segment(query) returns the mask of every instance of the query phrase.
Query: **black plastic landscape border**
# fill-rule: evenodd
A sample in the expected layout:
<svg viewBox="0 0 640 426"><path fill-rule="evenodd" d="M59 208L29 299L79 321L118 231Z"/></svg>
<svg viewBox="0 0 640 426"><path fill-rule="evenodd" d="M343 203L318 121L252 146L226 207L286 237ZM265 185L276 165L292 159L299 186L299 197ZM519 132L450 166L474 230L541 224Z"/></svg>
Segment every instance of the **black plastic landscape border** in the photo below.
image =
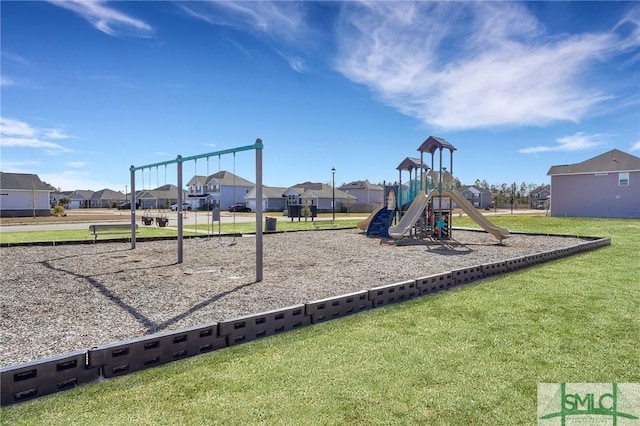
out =
<svg viewBox="0 0 640 426"><path fill-rule="evenodd" d="M579 238L583 241L575 245L558 249L538 252L523 256L454 270L320 300L276 310L173 331L155 334L78 351L0 369L0 405L6 406L70 389L105 378L115 377L174 361L224 348L307 326L423 296L533 266L611 245L610 238L576 236L549 234L529 234L524 232L520 234Z"/></svg>

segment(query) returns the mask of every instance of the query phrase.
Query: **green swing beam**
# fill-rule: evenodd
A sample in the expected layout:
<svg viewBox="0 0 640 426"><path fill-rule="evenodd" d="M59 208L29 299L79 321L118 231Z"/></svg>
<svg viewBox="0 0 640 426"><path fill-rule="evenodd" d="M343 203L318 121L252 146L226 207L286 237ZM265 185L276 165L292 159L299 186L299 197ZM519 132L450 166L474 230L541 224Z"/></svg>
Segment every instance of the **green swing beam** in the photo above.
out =
<svg viewBox="0 0 640 426"><path fill-rule="evenodd" d="M140 170L151 169L154 167L165 166L173 164L177 164L178 210L178 234L177 263L183 263L183 220L182 213L183 193L182 189L183 185L183 163L189 161L195 161L201 158L206 158L231 154L244 151L255 150L256 194L256 282L261 282L263 279L263 238L262 219L263 215L262 196L262 155L263 145L262 140L258 138L254 144L235 148L201 154L185 157L178 155L176 159L139 166L130 165L131 185L131 248L136 249L136 236L135 231L136 225L135 172Z"/></svg>

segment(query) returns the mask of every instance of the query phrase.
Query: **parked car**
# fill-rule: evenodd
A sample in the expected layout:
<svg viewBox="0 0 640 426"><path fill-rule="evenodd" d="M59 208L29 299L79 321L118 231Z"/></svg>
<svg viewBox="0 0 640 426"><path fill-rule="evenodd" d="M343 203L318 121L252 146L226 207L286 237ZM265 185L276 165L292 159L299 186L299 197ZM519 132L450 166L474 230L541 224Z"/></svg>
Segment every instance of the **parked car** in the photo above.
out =
<svg viewBox="0 0 640 426"><path fill-rule="evenodd" d="M249 212L253 211L248 207L242 204L233 204L235 205L231 205L228 209L229 212Z"/></svg>
<svg viewBox="0 0 640 426"><path fill-rule="evenodd" d="M184 202L183 204L182 202L182 210L188 210L188 211L192 210L192 207L190 203L188 203ZM172 211L177 211L178 209L178 205L179 204L175 203L169 206Z"/></svg>
<svg viewBox="0 0 640 426"><path fill-rule="evenodd" d="M117 206L117 209L120 210L130 210L131 208L131 202L126 202ZM136 208L138 208L140 207L140 203L136 203Z"/></svg>

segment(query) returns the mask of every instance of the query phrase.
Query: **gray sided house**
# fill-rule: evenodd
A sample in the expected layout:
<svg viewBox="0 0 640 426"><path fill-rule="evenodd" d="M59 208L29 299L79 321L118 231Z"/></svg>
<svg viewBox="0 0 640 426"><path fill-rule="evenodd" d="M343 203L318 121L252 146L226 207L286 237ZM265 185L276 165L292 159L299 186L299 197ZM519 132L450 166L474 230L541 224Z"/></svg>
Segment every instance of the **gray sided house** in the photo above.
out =
<svg viewBox="0 0 640 426"><path fill-rule="evenodd" d="M356 198L336 188L334 193L332 186L321 183L306 182L288 188L284 193L287 204L287 209L291 205L302 205L307 204L316 207L318 212L332 212L334 208L333 202L335 197L335 212L348 211L355 202Z"/></svg>
<svg viewBox="0 0 640 426"><path fill-rule="evenodd" d="M206 208L207 204L212 208L217 207L224 210L234 204L245 203L245 197L256 184L232 173L223 170L208 176L201 176L197 175L191 178L187 184L187 197L184 201L190 203L194 209L201 209Z"/></svg>
<svg viewBox="0 0 640 426"><path fill-rule="evenodd" d="M473 206L477 208L482 209L490 208L493 203L493 197L491 192L487 190L472 185L470 186L462 186L457 190L462 193L465 199L467 199Z"/></svg>
<svg viewBox="0 0 640 426"><path fill-rule="evenodd" d="M551 185L542 185L532 190L529 195L529 203L531 208L538 208L545 205L545 203L549 200L551 193Z"/></svg>
<svg viewBox="0 0 640 426"><path fill-rule="evenodd" d="M68 206L69 209L90 208L91 198L93 195L94 191L90 190L75 190L70 194L68 198L69 198L70 202Z"/></svg>
<svg viewBox="0 0 640 426"><path fill-rule="evenodd" d="M169 209L171 204L177 203L178 193L177 185L167 184L152 190L146 190L136 191L136 201L139 205L138 209ZM183 191L183 200L187 202L186 191Z"/></svg>
<svg viewBox="0 0 640 426"><path fill-rule="evenodd" d="M281 212L286 209L286 197L283 195L287 188L279 187L269 187L263 185L262 202L262 207L264 212ZM252 211L256 211L257 204L256 199L256 188L254 187L245 197L246 206L252 209Z"/></svg>
<svg viewBox="0 0 640 426"><path fill-rule="evenodd" d="M350 208L350 212L372 212L379 204L383 203L384 197L384 190L383 186L370 183L368 180L351 182L338 187L339 190L356 198L355 203Z"/></svg>
<svg viewBox="0 0 640 426"><path fill-rule="evenodd" d="M50 201L50 190L48 186L43 183L36 174L8 173L0 172L0 216L5 217L51 216Z"/></svg>
<svg viewBox="0 0 640 426"><path fill-rule="evenodd" d="M577 164L552 166L547 174L551 177L551 199L550 216L587 217L626 218L640 218L640 158L615 149Z"/></svg>
<svg viewBox="0 0 640 426"><path fill-rule="evenodd" d="M109 189L102 189L102 190L94 192L91 196L89 200L89 206L92 208L115 208L119 204L124 202L126 197L122 192L117 192L113 190Z"/></svg>

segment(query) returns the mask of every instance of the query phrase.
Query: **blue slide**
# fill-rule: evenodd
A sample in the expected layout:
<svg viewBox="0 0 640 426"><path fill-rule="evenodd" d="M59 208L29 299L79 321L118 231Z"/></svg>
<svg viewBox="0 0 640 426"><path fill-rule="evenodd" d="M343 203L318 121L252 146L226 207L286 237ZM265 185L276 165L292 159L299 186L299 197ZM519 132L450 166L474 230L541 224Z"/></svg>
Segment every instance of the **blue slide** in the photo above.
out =
<svg viewBox="0 0 640 426"><path fill-rule="evenodd" d="M371 220L367 229L366 234L368 236L373 236L388 237L388 230L390 226L394 216L394 209L381 208L374 216Z"/></svg>

